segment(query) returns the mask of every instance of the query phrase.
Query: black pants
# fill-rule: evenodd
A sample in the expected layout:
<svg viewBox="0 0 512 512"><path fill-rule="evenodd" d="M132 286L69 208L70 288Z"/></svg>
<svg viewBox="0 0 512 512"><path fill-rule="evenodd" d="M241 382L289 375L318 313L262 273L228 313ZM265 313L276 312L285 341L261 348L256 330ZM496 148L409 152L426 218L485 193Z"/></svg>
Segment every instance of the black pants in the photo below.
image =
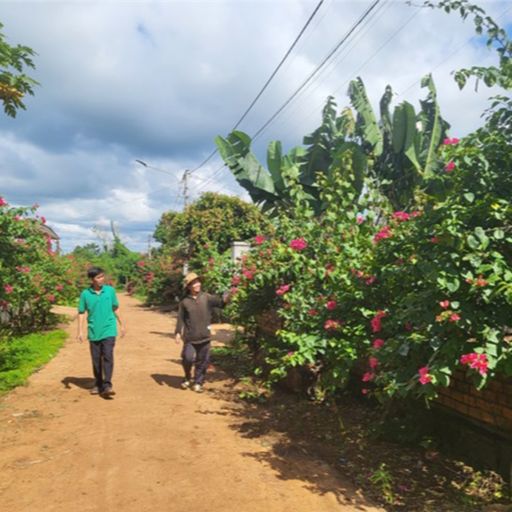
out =
<svg viewBox="0 0 512 512"><path fill-rule="evenodd" d="M190 343L188 342L184 344L182 352L182 362L186 380L191 380L191 372L195 360L195 367L194 382L198 384L203 384L205 379L207 369L210 355L210 341L199 343Z"/></svg>
<svg viewBox="0 0 512 512"><path fill-rule="evenodd" d="M110 337L97 341L89 341L95 384L99 388L100 392L105 386L112 386L112 376L114 364L114 355L115 337Z"/></svg>

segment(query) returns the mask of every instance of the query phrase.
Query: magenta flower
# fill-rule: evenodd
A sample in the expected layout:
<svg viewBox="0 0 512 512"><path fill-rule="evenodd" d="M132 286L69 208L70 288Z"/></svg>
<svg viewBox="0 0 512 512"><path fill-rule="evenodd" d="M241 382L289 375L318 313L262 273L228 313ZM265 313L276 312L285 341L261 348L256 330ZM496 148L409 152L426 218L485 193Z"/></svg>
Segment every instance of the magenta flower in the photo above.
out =
<svg viewBox="0 0 512 512"><path fill-rule="evenodd" d="M375 357L371 356L368 361L369 365L371 369L376 369L379 364L379 360Z"/></svg>
<svg viewBox="0 0 512 512"><path fill-rule="evenodd" d="M242 272L243 276L248 280L252 280L254 276L254 273L252 271L245 269Z"/></svg>
<svg viewBox="0 0 512 512"><path fill-rule="evenodd" d="M381 240L390 238L394 235L393 234L390 229L389 226L385 225L379 232L374 235L373 239L374 243L378 243Z"/></svg>
<svg viewBox="0 0 512 512"><path fill-rule="evenodd" d="M5 206L9 205L8 204L3 197L0 197L0 207Z"/></svg>
<svg viewBox="0 0 512 512"><path fill-rule="evenodd" d="M383 339L378 338L374 340L372 345L374 349L378 350L383 347L385 342L384 341Z"/></svg>
<svg viewBox="0 0 512 512"><path fill-rule="evenodd" d="M362 379L363 382L368 382L372 381L375 377L375 374L372 372L367 372L363 374Z"/></svg>
<svg viewBox="0 0 512 512"><path fill-rule="evenodd" d="M456 138L445 138L443 142L444 145L454 145L460 142L460 139Z"/></svg>
<svg viewBox="0 0 512 512"><path fill-rule="evenodd" d="M43 216L41 216L41 220L40 218L42 224L46 224L46 218Z"/></svg>
<svg viewBox="0 0 512 512"><path fill-rule="evenodd" d="M455 168L456 167L454 162L452 160L445 165L445 172L449 173L453 171Z"/></svg>
<svg viewBox="0 0 512 512"><path fill-rule="evenodd" d="M476 370L483 376L487 375L488 369L488 360L486 354L480 354L473 352L474 353L465 354L460 357L460 363L468 366L472 369Z"/></svg>
<svg viewBox="0 0 512 512"><path fill-rule="evenodd" d="M382 328L381 322L382 318L386 316L386 312L379 310L371 321L372 332L375 333L380 332Z"/></svg>
<svg viewBox="0 0 512 512"><path fill-rule="evenodd" d="M276 291L276 294L280 296L284 295L286 293L290 290L291 286L290 284L283 284L285 285L281 285Z"/></svg>
<svg viewBox="0 0 512 512"><path fill-rule="evenodd" d="M6 294L10 294L14 291L14 287L8 284L6 285L4 285L4 290Z"/></svg>
<svg viewBox="0 0 512 512"><path fill-rule="evenodd" d="M297 251L301 251L307 248L308 244L304 238L299 238L291 240L289 245L293 250Z"/></svg>
<svg viewBox="0 0 512 512"><path fill-rule="evenodd" d="M334 310L337 306L337 304L335 300L331 300L326 303L326 308L330 311Z"/></svg>
<svg viewBox="0 0 512 512"><path fill-rule="evenodd" d="M403 211L397 211L392 214L392 218L397 221L400 222L408 221L410 218L410 214L407 213Z"/></svg>
<svg viewBox="0 0 512 512"><path fill-rule="evenodd" d="M419 376L419 382L423 385L425 385L431 382L432 382L432 378L430 374L429 375L429 370L428 366L424 366L426 367L423 367L418 370Z"/></svg>
<svg viewBox="0 0 512 512"><path fill-rule="evenodd" d="M254 237L254 243L257 245L262 245L265 241L265 236L261 235L258 235Z"/></svg>

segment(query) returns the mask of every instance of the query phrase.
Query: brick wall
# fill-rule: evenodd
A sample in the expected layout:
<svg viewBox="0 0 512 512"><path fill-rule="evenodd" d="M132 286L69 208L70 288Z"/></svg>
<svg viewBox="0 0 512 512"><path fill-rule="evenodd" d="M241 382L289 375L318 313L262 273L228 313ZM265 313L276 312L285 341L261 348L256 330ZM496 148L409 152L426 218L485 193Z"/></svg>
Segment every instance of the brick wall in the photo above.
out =
<svg viewBox="0 0 512 512"><path fill-rule="evenodd" d="M457 372L453 375L450 387L439 389L439 396L437 403L476 422L501 431L505 434L512 437L512 378L499 377L489 382L484 389L478 391L468 377L462 372Z"/></svg>

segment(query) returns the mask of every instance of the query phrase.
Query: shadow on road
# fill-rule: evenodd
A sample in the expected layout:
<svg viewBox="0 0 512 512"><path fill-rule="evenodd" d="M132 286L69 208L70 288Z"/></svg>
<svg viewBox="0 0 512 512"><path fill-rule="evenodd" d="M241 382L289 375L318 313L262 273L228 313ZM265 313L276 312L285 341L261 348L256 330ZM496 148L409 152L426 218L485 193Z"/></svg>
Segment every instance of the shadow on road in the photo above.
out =
<svg viewBox="0 0 512 512"><path fill-rule="evenodd" d="M182 380L183 382L183 377L179 376L163 374L151 374L151 378L158 384L161 386L166 385L173 388L180 389Z"/></svg>
<svg viewBox="0 0 512 512"><path fill-rule="evenodd" d="M79 377L67 376L60 381L65 387L66 389L70 389L73 387L70 385L84 389L91 389L94 385L94 378L86 377Z"/></svg>

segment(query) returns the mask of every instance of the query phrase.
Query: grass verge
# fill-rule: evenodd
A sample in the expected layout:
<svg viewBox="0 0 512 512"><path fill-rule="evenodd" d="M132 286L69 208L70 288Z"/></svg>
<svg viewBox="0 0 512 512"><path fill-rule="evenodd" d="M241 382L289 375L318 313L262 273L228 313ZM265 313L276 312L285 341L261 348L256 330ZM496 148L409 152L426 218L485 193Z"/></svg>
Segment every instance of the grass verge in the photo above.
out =
<svg viewBox="0 0 512 512"><path fill-rule="evenodd" d="M47 332L32 334L0 341L0 395L18 386L25 384L28 377L35 371L54 357L62 346L67 338L67 333L61 330L55 330Z"/></svg>

